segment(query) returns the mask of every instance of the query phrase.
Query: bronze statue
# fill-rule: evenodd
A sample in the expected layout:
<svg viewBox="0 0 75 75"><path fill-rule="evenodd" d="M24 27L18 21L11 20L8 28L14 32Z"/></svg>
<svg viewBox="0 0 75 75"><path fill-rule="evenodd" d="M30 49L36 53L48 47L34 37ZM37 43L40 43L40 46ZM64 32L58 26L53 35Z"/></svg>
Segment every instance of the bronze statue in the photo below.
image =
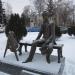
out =
<svg viewBox="0 0 75 75"><path fill-rule="evenodd" d="M46 59L48 63L50 63L50 59L49 59L51 54L53 50L53 41L54 43L53 38L53 29L52 31L53 22L51 23L49 22L49 18L46 12L43 16L43 24L41 25L41 29L36 39L37 40L34 40L31 48L29 56L25 62L22 63L24 63L31 62L34 56L34 54L36 50L37 45L40 45L41 46L40 50L42 54L46 54ZM50 51L47 46L50 45L49 48L50 46ZM42 39L39 38L43 35Z"/></svg>
<svg viewBox="0 0 75 75"><path fill-rule="evenodd" d="M17 61L19 60L17 55L17 51L19 47L18 43L16 39L15 34L13 31L9 31L7 41L6 48L4 53L4 57L5 57L7 50L10 49L12 53L13 52L14 52L16 57Z"/></svg>

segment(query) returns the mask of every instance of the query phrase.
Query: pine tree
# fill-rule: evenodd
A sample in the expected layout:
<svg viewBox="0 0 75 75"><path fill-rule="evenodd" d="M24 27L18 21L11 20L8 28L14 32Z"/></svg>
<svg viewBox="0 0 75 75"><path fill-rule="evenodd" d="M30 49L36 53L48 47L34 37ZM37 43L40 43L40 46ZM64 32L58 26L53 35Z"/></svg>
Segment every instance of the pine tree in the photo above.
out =
<svg viewBox="0 0 75 75"><path fill-rule="evenodd" d="M73 34L75 37L75 26L70 26L68 29L68 35L72 36Z"/></svg>
<svg viewBox="0 0 75 75"><path fill-rule="evenodd" d="M3 24L6 25L7 23L6 14L5 13L5 9L3 9Z"/></svg>
<svg viewBox="0 0 75 75"><path fill-rule="evenodd" d="M2 7L2 3L1 0L0 1L0 24L2 24L2 18L3 12L1 11L3 11Z"/></svg>
<svg viewBox="0 0 75 75"><path fill-rule="evenodd" d="M61 36L62 34L60 30L60 26L59 28L56 24L55 28L55 32L56 38L62 37Z"/></svg>
<svg viewBox="0 0 75 75"><path fill-rule="evenodd" d="M5 25L6 24L6 20L5 11L2 7L2 1L0 0L0 24L4 24Z"/></svg>
<svg viewBox="0 0 75 75"><path fill-rule="evenodd" d="M8 36L8 32L10 31L14 31L14 32L16 36L17 41L19 42L23 36L26 36L27 32L25 25L24 19L22 17L20 18L18 14L11 14L10 20L9 20L7 25L6 26L5 31L7 38Z"/></svg>
<svg viewBox="0 0 75 75"><path fill-rule="evenodd" d="M30 24L30 19L27 15L26 16L23 12L21 16L23 18L26 26L29 26Z"/></svg>
<svg viewBox="0 0 75 75"><path fill-rule="evenodd" d="M72 28L70 26L68 29L68 35L71 36L72 36Z"/></svg>

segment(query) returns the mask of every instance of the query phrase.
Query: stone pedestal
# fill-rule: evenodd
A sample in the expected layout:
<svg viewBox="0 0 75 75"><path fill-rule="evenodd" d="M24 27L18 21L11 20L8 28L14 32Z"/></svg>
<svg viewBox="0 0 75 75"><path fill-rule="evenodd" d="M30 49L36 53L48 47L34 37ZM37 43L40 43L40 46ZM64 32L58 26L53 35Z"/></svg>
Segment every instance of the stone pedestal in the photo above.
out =
<svg viewBox="0 0 75 75"><path fill-rule="evenodd" d="M9 68L8 73L12 72L10 71L14 71L11 73L14 73L15 69L17 73L19 70L19 74L21 75L25 75L23 74L29 73L30 74L31 72L31 75L33 74L36 75L40 74L45 75L62 75L63 70L64 68L65 62L65 58L61 58L61 63L58 63L58 59L57 56L55 56L51 55L50 60L51 58L51 62L49 65L46 61L46 59L45 55L37 54L35 54L33 61L28 63L21 63L26 60L29 54L30 53L25 53L21 56L19 56L19 61L16 61L16 58L14 58L15 56L13 54L13 52L11 55L7 55L5 58L0 59L0 63L5 64L7 65L5 65L6 67L4 68L8 68L9 65L11 69L12 67L12 70L10 69ZM1 68L1 64L0 66Z"/></svg>

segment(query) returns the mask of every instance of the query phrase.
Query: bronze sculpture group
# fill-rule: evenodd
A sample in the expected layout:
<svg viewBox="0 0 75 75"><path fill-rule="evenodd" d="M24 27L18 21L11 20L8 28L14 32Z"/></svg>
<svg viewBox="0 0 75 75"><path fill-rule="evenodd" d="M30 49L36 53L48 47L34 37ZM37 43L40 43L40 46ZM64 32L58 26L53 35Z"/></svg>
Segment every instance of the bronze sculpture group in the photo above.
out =
<svg viewBox="0 0 75 75"><path fill-rule="evenodd" d="M22 62L24 63L31 62L34 56L36 49L37 45L40 45L41 46L40 50L42 55L43 54L46 55L46 59L49 64L50 62L50 56L53 50L53 44L55 43L54 36L54 24L53 19L48 17L48 13L46 12L42 15L43 17L43 25L42 23L40 31L37 37L33 42L32 45L28 58L27 57L26 61ZM43 35L42 39L39 38ZM8 46L9 48L8 43L6 48L6 50ZM48 50L48 44L50 48ZM13 47L15 48L19 47L17 46ZM10 48L11 50L14 48ZM8 39L8 41L9 41L9 40ZM12 45L13 45L13 44L12 43ZM16 45L16 44L15 43L15 45Z"/></svg>
<svg viewBox="0 0 75 75"><path fill-rule="evenodd" d="M46 59L49 64L50 62L50 56L53 50L53 48L52 48L54 43L53 36L53 31L54 33L53 28L53 24L54 24L52 19L53 18L49 19L48 14L46 11L43 15L43 25L42 23L41 28L39 33L35 41L33 41L32 46L30 51L29 56L25 62L22 63L24 63L31 62L34 56L34 54L36 50L37 45L41 45L40 52L41 50L41 53L46 55ZM50 49L50 51L47 46L49 45ZM42 39L39 38L43 35Z"/></svg>

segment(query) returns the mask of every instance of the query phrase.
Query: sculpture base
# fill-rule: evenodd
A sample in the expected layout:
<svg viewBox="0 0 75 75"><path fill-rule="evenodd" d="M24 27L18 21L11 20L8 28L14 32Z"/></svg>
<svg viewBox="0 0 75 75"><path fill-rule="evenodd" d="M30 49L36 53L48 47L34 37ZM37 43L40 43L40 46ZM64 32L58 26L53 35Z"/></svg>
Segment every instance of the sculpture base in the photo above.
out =
<svg viewBox="0 0 75 75"><path fill-rule="evenodd" d="M0 70L1 70L10 74L17 75L25 75L26 73L30 75L35 75L39 74L48 75L62 75L63 70L64 68L65 62L65 58L61 58L61 63L58 63L58 59L57 56L55 56L51 55L50 60L51 58L51 62L49 65L46 61L46 59L45 55L43 55L36 53L33 60L31 61L33 62L25 63L21 63L26 60L29 54L27 51L26 53L24 53L20 56L19 57L19 61L16 61L15 55L13 53L10 55L6 55L6 57L5 58L1 58L0 61ZM32 74L33 73L35 74Z"/></svg>

